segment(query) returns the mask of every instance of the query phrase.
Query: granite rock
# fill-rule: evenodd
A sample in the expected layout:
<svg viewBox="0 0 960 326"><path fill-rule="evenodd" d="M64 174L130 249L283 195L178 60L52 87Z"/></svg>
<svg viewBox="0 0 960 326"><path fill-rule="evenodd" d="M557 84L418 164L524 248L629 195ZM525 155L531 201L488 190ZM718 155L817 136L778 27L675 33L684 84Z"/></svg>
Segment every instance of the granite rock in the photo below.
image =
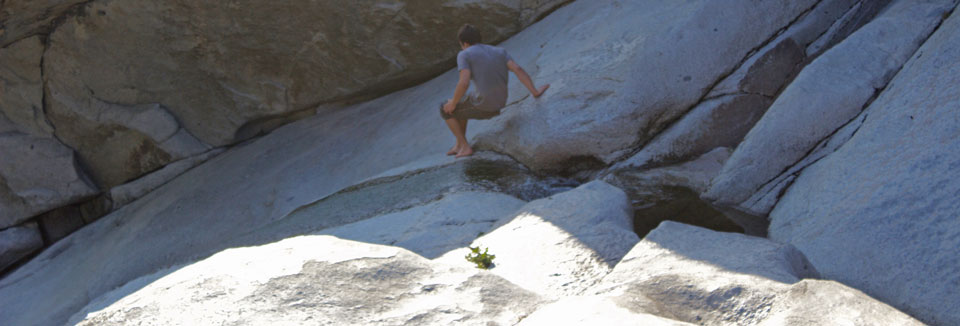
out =
<svg viewBox="0 0 960 326"><path fill-rule="evenodd" d="M494 120L496 126L476 136L479 146L508 154L535 170L564 170L574 162L582 161L599 165L619 160L633 148L648 141L697 104L720 79L736 69L754 48L760 47L816 3L812 1L755 2L751 1L700 1L678 2L634 1L580 1L566 6L503 44L538 83L552 85L545 95L536 100L523 101L528 94L517 82L510 91L512 95L502 115ZM711 56L700 55L703 49L711 49ZM749 26L741 23L750 20Z"/></svg>
<svg viewBox="0 0 960 326"><path fill-rule="evenodd" d="M5 229L0 231L0 272L2 272L7 268L33 253L43 248L44 244L42 236L38 228L36 223L27 223L27 224Z"/></svg>
<svg viewBox="0 0 960 326"><path fill-rule="evenodd" d="M960 292L960 260L952 249L960 246L960 226L956 217L960 207L957 200L960 189L955 181L960 175L960 115L957 110L960 79L960 67L955 59L960 50L960 18L954 13L918 51L886 89L865 111L862 123L841 147L802 171L770 214L770 237L779 241L790 243L801 249L824 276L861 290L930 324L950 325L960 323L960 302L956 293Z"/></svg>
<svg viewBox="0 0 960 326"><path fill-rule="evenodd" d="M777 99L728 160L722 172L714 181L712 188L703 196L721 205L738 205L752 196L757 190L808 154L817 144L856 117L887 84L954 6L954 0L928 1L901 0L894 3L875 19L808 65Z"/></svg>

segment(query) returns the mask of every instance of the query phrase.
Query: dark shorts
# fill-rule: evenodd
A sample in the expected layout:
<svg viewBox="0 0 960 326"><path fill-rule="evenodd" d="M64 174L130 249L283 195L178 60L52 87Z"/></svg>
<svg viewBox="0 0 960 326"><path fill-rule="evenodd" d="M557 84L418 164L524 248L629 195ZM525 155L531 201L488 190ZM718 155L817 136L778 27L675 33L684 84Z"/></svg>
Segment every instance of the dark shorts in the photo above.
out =
<svg viewBox="0 0 960 326"><path fill-rule="evenodd" d="M479 109L474 105L472 100L469 96L465 96L463 100L458 104L452 114L448 114L443 111L443 107L446 103L446 101L440 103L439 108L440 113L443 119L446 120L453 118L464 120L472 119L477 120L485 120L490 119L499 115L501 111L491 111Z"/></svg>

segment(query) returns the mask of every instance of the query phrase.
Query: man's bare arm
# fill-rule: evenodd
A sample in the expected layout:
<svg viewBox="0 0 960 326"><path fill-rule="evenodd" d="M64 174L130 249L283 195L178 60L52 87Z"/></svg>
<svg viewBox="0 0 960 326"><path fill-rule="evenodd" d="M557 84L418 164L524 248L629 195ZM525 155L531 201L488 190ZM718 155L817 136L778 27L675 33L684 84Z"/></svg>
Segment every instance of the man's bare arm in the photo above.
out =
<svg viewBox="0 0 960 326"><path fill-rule="evenodd" d="M538 89L536 87L528 73L521 67L512 60L509 60L507 64L509 70L513 72L521 82L523 84L524 84L531 94L536 98L540 97L551 85L547 84Z"/></svg>
<svg viewBox="0 0 960 326"><path fill-rule="evenodd" d="M459 80L457 84L453 98L447 102L443 110L449 114L453 112L456 106L456 103L459 103L462 98L466 93L469 87L471 75L471 71L467 69L460 70L459 76Z"/></svg>

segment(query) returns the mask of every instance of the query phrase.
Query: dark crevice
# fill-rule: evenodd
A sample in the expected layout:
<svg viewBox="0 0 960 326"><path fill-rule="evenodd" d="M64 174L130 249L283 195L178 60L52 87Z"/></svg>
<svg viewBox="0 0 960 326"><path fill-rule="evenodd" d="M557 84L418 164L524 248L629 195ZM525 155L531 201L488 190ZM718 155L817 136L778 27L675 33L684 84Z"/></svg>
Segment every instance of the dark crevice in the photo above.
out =
<svg viewBox="0 0 960 326"><path fill-rule="evenodd" d="M631 198L634 208L634 230L641 239L654 229L662 222L668 220L702 227L721 232L728 232L745 233L745 228L739 225L708 203L700 199L698 193L688 188L683 187L665 186L660 189L659 198L654 201L640 200L635 197Z"/></svg>
<svg viewBox="0 0 960 326"><path fill-rule="evenodd" d="M593 172L602 170L608 166L601 160L593 156L582 155L569 158L560 163L558 169L550 171L545 171L549 174L555 174L563 178L572 178L585 181L591 177Z"/></svg>
<svg viewBox="0 0 960 326"><path fill-rule="evenodd" d="M825 29L815 37L812 39L814 40L811 44L819 40L832 30L833 26L841 21L843 17L844 17L852 10L859 5L863 3L863 0L860 0L850 5L838 18L838 19L831 24ZM822 53L829 49L829 48L819 51ZM806 47L810 46L810 43L804 46L806 51Z"/></svg>
<svg viewBox="0 0 960 326"><path fill-rule="evenodd" d="M11 275L21 267L25 265L31 261L42 253L44 249L39 249L21 258L12 264L3 269L0 269L0 280L4 280L10 275Z"/></svg>
<svg viewBox="0 0 960 326"><path fill-rule="evenodd" d="M772 96L761 93L755 92L749 92L739 91L735 93L726 93L704 98L697 106L709 101L718 99L726 97L739 96L760 96L767 99L771 100L775 100L777 96ZM789 84L789 79L788 82L784 84ZM785 86L780 88L782 90ZM778 94L781 92L779 91L776 93ZM693 109L697 108L695 106Z"/></svg>

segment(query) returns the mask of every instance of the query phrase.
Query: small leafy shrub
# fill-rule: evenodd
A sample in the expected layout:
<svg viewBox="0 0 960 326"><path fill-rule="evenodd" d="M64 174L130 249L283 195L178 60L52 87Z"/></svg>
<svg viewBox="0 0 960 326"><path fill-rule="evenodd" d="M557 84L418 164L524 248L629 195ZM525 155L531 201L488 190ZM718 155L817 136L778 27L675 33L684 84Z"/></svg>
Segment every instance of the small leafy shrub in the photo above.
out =
<svg viewBox="0 0 960 326"><path fill-rule="evenodd" d="M488 251L489 248L485 248L481 254L479 245L478 247L469 247L472 253L465 256L466 260L476 264L477 268L482 269L489 269L493 264L492 262L496 255L489 254Z"/></svg>

